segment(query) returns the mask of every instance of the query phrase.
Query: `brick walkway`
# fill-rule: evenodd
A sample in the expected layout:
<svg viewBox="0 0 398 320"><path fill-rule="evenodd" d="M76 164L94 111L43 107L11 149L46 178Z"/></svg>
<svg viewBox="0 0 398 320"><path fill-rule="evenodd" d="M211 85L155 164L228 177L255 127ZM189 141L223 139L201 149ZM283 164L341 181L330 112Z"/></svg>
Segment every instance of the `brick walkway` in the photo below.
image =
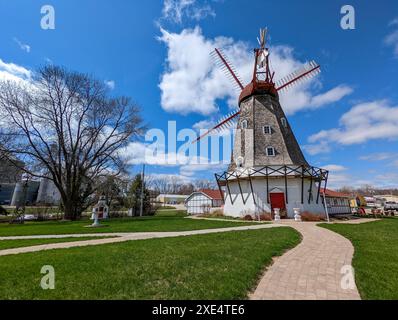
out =
<svg viewBox="0 0 398 320"><path fill-rule="evenodd" d="M281 222L292 227L301 233L303 240L299 245L282 256L275 259L274 263L265 273L259 283L254 293L250 295L250 299L257 300L354 300L360 299L357 289L342 289L340 284L342 279L341 268L346 265L351 265L354 249L350 241L338 234L323 228L316 226L316 223L308 222L295 223L291 221ZM357 219L357 223L361 223Z"/></svg>
<svg viewBox="0 0 398 320"><path fill-rule="evenodd" d="M55 249L78 247L122 242L136 240L140 240L156 238L161 238L196 235L203 234L219 233L224 232L249 230L264 229L276 227L283 227L283 225L271 224L264 224L260 225L255 225L225 228L209 229L174 232L156 232L134 233L110 233L61 235L24 236L1 237L0 240L38 239L60 238L81 237L89 237L91 236L96 237L113 236L114 238L97 239L71 242L57 243L32 246L0 250L0 256L32 252Z"/></svg>

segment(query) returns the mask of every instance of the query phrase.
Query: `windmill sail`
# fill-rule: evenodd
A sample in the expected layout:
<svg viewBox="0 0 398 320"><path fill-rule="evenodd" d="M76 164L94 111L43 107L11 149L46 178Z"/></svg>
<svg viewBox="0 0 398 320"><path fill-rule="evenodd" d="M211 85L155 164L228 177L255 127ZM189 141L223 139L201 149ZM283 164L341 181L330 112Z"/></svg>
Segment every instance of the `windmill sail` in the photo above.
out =
<svg viewBox="0 0 398 320"><path fill-rule="evenodd" d="M321 66L314 61L310 61L310 62L305 65L305 66L285 77L277 81L275 85L277 91L285 90L289 88L294 85L301 83L303 80L307 80L315 76L321 72L320 67Z"/></svg>

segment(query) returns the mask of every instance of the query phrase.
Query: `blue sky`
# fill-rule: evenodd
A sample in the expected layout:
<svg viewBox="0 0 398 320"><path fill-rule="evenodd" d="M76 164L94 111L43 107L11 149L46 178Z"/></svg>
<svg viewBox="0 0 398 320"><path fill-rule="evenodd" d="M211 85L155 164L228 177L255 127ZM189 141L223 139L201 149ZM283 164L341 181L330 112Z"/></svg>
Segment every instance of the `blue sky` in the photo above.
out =
<svg viewBox="0 0 398 320"><path fill-rule="evenodd" d="M378 186L398 186L398 93L397 86L398 64L398 5L395 0L373 1L350 1L356 12L356 30L343 30L340 26L340 9L347 1L287 1L254 1L232 0L195 0L135 1L114 0L56 1L0 0L1 19L0 24L0 77L14 70L10 64L32 70L50 61L78 71L91 73L109 83L113 94L129 95L142 107L142 114L149 128L157 128L167 131L167 121L176 121L178 129L207 127L236 106L236 94L225 79L218 81L219 73L209 61L207 55L213 46L221 44L245 80L251 65L251 50L257 45L256 38L260 27L269 27L271 52L277 79L282 77L304 62L314 59L323 66L319 77L287 94L281 101L300 144L303 148L307 159L313 165L331 169L331 186L374 184ZM170 165L159 163L148 167L150 174L178 174L182 179L213 178L213 172L222 170L224 166ZM48 4L55 8L55 30L44 30L40 28L41 7ZM144 140L130 146L128 152L136 156L134 170L138 170L146 144Z"/></svg>

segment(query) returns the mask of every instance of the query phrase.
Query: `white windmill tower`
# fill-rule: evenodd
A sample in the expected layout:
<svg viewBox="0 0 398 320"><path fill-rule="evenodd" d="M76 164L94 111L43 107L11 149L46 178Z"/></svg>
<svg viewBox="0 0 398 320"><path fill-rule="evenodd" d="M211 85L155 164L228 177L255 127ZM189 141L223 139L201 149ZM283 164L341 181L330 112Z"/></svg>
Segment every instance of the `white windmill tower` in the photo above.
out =
<svg viewBox="0 0 398 320"><path fill-rule="evenodd" d="M310 166L306 160L295 137L279 101L279 93L302 81L314 76L320 72L320 66L312 60L302 68L274 83L275 72L271 72L269 66L270 52L266 45L266 29L260 31L259 48L254 50L254 67L252 80L247 86L243 86L240 78L221 50L217 49L212 53L222 67L239 87L241 91L239 98L239 110L225 119L198 139L202 138L211 132L230 126L237 122L233 153L228 171L215 175L219 188L225 190L224 207L224 213L233 216L241 216L248 213L271 212L277 207L289 217L294 217L294 208L321 214L325 212L321 197L322 188L326 188L328 171Z"/></svg>

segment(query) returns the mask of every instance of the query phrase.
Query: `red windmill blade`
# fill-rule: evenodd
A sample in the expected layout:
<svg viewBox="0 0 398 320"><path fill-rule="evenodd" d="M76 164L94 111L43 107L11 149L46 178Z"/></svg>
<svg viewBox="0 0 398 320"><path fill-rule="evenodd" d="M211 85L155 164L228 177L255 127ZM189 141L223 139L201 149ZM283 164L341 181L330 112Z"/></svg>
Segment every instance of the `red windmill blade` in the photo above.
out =
<svg viewBox="0 0 398 320"><path fill-rule="evenodd" d="M215 60L217 65L221 68L229 79L233 81L234 84L238 86L238 89L243 90L244 88L242 81L235 68L223 52L219 49L215 48L215 50L214 51L210 53L211 57Z"/></svg>
<svg viewBox="0 0 398 320"><path fill-rule="evenodd" d="M240 111L238 111L228 115L219 121L219 123L211 129L206 132L200 136L195 140L191 143L195 143L200 140L214 131L227 128L227 127L231 126L233 122L231 121L235 118L240 114Z"/></svg>
<svg viewBox="0 0 398 320"><path fill-rule="evenodd" d="M314 61L311 61L308 63L303 67L287 76L284 77L276 82L275 85L277 91L283 91L289 89L290 87L300 83L304 80L308 80L321 72L320 67L321 66Z"/></svg>

